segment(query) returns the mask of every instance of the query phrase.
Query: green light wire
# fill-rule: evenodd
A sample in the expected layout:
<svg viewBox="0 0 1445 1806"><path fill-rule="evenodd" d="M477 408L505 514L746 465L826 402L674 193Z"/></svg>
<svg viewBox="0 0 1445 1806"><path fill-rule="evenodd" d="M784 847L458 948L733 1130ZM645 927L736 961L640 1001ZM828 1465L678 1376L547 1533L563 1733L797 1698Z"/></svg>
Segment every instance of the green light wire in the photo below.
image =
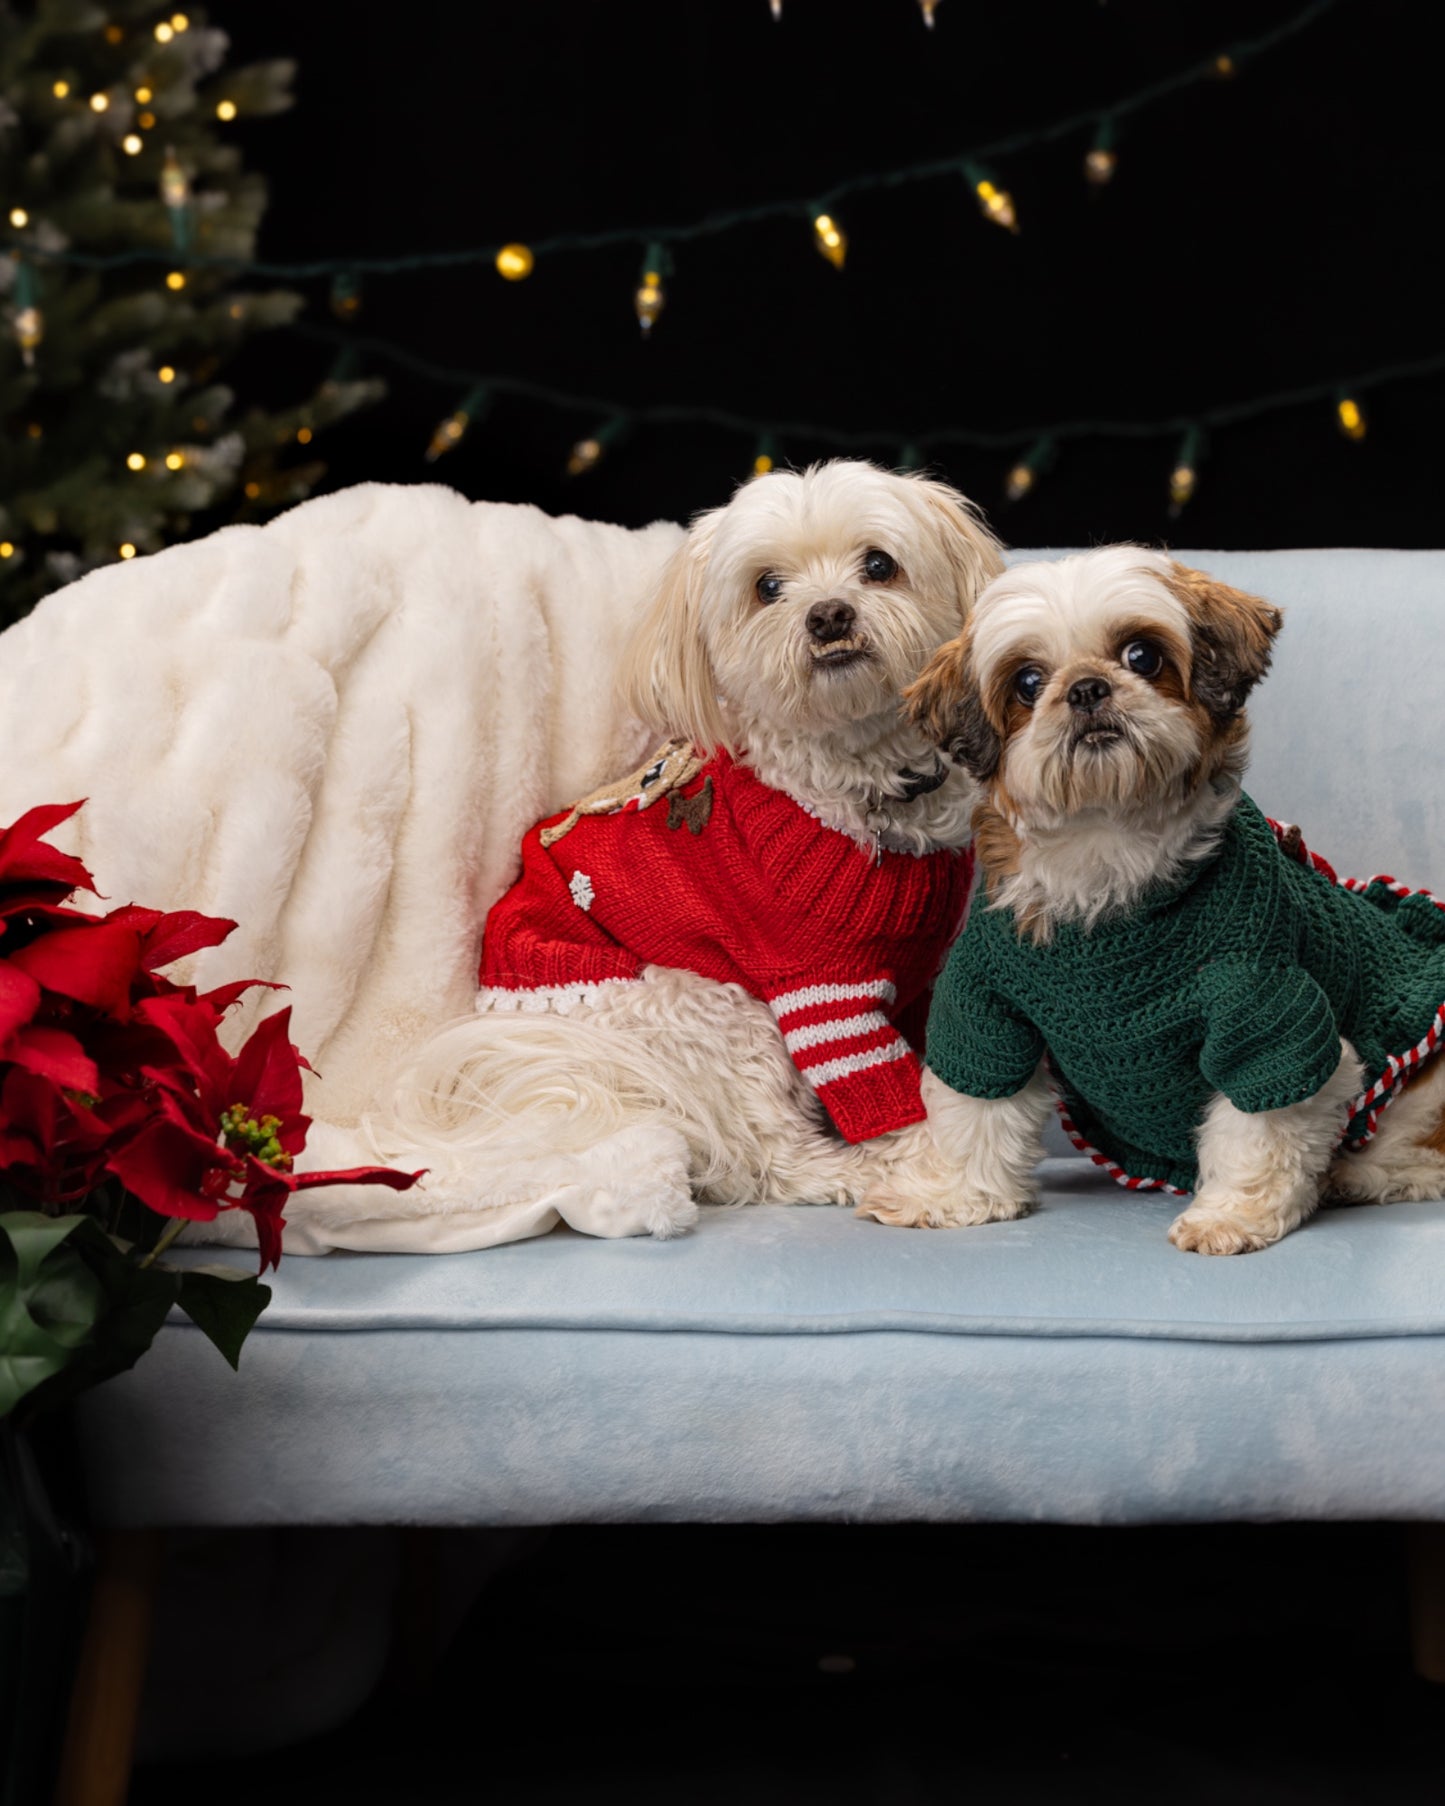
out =
<svg viewBox="0 0 1445 1806"><path fill-rule="evenodd" d="M745 416L714 407L666 403L632 406L594 395L570 392L522 378L436 364L399 345L300 322L283 328L296 336L335 347L342 346L458 392L483 384L489 391L607 420L634 424L711 426L750 438L810 442L847 449L907 445L911 450L940 445L1007 451L1066 440L1179 438L1211 428L1227 427L1322 400L1334 402L1342 391L1356 396L1389 383L1445 373L1445 352L1245 399L1147 421L1077 419L991 431L950 423L908 432L890 425L852 431L825 424Z"/></svg>
<svg viewBox="0 0 1445 1806"><path fill-rule="evenodd" d="M772 218L788 216L807 218L817 207L828 211L848 196L964 173L970 165L1013 155L1128 116L1197 83L1214 78L1217 59L1226 55L1237 68L1302 32L1339 4L1341 0L1315 0L1269 32L1226 46L1214 55L1117 101L1078 111L1042 127L1017 132L934 160L850 177L808 199L777 200L747 208L715 212L687 225L618 228L590 233L561 234L529 242L538 260L560 252L599 250L640 243L661 246L692 241ZM498 244L427 253L290 262L192 256L186 267L248 274L269 279L298 280L342 274L399 274L493 263L502 246ZM175 261L175 250L138 249L106 254L25 246L27 257L94 270Z"/></svg>

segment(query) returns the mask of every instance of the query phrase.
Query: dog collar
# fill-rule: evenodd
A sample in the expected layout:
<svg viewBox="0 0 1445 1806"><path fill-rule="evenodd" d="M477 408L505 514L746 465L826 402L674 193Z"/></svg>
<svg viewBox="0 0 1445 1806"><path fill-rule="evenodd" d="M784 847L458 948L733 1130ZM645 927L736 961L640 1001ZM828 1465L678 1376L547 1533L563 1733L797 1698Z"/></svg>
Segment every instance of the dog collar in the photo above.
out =
<svg viewBox="0 0 1445 1806"><path fill-rule="evenodd" d="M949 774L950 768L940 755L935 755L935 765L931 772L920 774L907 767L902 768L897 775L901 785L897 800L911 802L940 788Z"/></svg>

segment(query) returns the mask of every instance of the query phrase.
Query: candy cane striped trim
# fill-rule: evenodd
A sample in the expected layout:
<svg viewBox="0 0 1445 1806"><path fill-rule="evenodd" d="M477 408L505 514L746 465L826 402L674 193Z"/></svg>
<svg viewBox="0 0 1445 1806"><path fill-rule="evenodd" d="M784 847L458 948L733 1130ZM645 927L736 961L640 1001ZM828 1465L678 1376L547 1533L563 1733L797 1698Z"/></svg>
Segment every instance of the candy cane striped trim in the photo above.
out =
<svg viewBox="0 0 1445 1806"><path fill-rule="evenodd" d="M1401 897L1416 895L1427 897L1437 908L1445 909L1445 900L1436 897L1425 887L1412 888L1400 882L1390 875L1381 873L1367 878L1345 878L1336 880L1340 887L1359 893L1376 884L1382 884L1394 894Z"/></svg>
<svg viewBox="0 0 1445 1806"><path fill-rule="evenodd" d="M1349 1123L1363 1112L1368 1112L1365 1128L1361 1134L1344 1144L1353 1151L1365 1146L1377 1131L1379 1118L1404 1088L1408 1076L1439 1051L1445 1038L1445 1003L1442 1003L1425 1035L1402 1055L1389 1055L1384 1073L1347 1106L1346 1121L1336 1142L1344 1141Z"/></svg>
<svg viewBox="0 0 1445 1806"><path fill-rule="evenodd" d="M1105 1171L1116 1183L1129 1190L1157 1190L1181 1197L1190 1196L1188 1191L1158 1179L1136 1177L1127 1173L1119 1164L1089 1143L1079 1130L1069 1114L1062 1090L1058 1083L1051 1062L1048 1066L1049 1081L1063 1128L1077 1149Z"/></svg>
<svg viewBox="0 0 1445 1806"><path fill-rule="evenodd" d="M872 1067L897 1061L909 1057L913 1049L900 1037L892 1043L870 1051L853 1054L827 1062L801 1069L804 1077L815 1090L832 1083Z"/></svg>
<svg viewBox="0 0 1445 1806"><path fill-rule="evenodd" d="M852 1017L841 1017L806 1025L784 1034L785 1047L794 1054L820 1044L852 1039L893 1027L881 1011L871 1010Z"/></svg>
<svg viewBox="0 0 1445 1806"><path fill-rule="evenodd" d="M1402 1055L1389 1055L1385 1071L1347 1106L1345 1122L1336 1140L1337 1147L1342 1143L1352 1151L1363 1148L1376 1134L1380 1117L1404 1088L1408 1076L1439 1050L1445 1037L1445 1003L1442 1003L1425 1035ZM1445 910L1445 903L1425 887L1409 887L1389 874L1379 873L1366 878L1337 878L1339 887L1360 894L1378 883L1398 897L1423 896L1438 908ZM1366 1113L1365 1127L1359 1136L1346 1141L1348 1126L1361 1113Z"/></svg>
<svg viewBox="0 0 1445 1806"><path fill-rule="evenodd" d="M886 979L853 983L818 984L797 989L772 998L768 1006L776 1018L816 1005L859 999L875 999L889 1005L896 1000L896 987Z"/></svg>

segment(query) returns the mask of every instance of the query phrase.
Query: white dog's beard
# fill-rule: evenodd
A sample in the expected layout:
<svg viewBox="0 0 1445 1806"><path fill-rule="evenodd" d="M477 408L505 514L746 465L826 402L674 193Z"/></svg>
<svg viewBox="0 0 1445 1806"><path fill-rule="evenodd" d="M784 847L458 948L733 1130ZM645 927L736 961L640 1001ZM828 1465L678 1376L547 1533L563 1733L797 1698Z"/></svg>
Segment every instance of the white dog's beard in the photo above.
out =
<svg viewBox="0 0 1445 1806"><path fill-rule="evenodd" d="M1036 734L1013 744L1007 764L1006 781L1016 804L1037 803L1048 812L1051 827L1082 810L1170 812L1177 810L1192 775L1198 771L1202 750L1195 726L1185 716L1143 722L1122 712L1110 712L1086 724L1068 724L1045 740Z"/></svg>

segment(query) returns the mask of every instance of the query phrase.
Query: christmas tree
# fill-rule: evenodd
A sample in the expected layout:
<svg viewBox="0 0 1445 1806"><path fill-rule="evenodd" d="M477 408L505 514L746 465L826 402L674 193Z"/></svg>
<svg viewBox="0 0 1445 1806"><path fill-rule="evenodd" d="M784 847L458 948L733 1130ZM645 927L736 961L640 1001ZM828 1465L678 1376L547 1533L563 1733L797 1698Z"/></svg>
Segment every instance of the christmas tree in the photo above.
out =
<svg viewBox="0 0 1445 1806"><path fill-rule="evenodd" d="M198 11L178 12L146 0L0 2L0 230L8 242L0 259L0 626L22 615L42 594L100 564L146 552L228 520L249 518L306 495L325 469L305 449L320 429L379 394L379 383L348 380L342 367L308 399L284 410L239 413L221 371L253 334L291 322L304 304L300 294L239 286L236 272L253 258L267 190L226 137L231 122L286 109L294 66L282 60L226 69L227 38Z"/></svg>

